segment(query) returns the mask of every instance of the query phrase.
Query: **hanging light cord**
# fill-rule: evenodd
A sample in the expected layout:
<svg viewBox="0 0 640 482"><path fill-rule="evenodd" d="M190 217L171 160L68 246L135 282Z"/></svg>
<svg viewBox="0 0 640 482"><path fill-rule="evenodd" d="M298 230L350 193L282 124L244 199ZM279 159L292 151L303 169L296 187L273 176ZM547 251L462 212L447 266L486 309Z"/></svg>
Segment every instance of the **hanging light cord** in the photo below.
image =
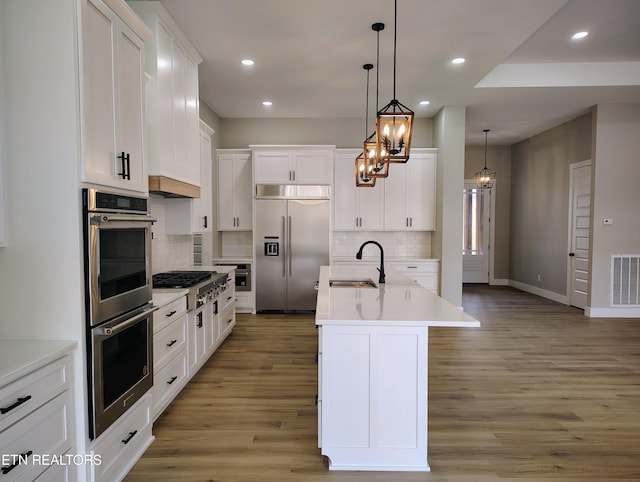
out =
<svg viewBox="0 0 640 482"><path fill-rule="evenodd" d="M365 64L364 68L365 68L367 73L366 94L366 98L365 119L365 134L364 138L367 139L368 133L368 126L369 104L369 86L370 70Z"/></svg>
<svg viewBox="0 0 640 482"><path fill-rule="evenodd" d="M393 79L394 77L393 86L393 99L396 100L396 61L397 39L397 0L395 0L394 17L394 56Z"/></svg>
<svg viewBox="0 0 640 482"><path fill-rule="evenodd" d="M487 164L487 135L489 131L489 129L484 129L485 137L484 156L484 167L486 170Z"/></svg>

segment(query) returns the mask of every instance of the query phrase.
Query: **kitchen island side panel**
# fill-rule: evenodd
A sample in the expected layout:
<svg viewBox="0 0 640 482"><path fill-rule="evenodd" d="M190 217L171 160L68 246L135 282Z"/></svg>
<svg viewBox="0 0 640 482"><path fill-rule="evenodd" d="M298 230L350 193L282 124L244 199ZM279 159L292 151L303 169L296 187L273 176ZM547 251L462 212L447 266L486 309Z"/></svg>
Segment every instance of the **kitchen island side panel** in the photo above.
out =
<svg viewBox="0 0 640 482"><path fill-rule="evenodd" d="M322 383L320 387L322 404L322 454L328 457L330 470L428 471L427 454L427 413L428 327L340 326L322 326L320 334L322 349Z"/></svg>

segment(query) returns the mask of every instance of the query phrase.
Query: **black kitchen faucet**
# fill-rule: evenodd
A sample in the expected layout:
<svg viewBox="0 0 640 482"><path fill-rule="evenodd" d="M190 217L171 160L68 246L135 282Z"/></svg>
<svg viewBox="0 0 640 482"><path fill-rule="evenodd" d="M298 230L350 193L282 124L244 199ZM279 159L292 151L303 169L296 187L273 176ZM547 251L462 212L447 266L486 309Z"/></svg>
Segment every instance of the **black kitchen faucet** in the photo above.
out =
<svg viewBox="0 0 640 482"><path fill-rule="evenodd" d="M360 247L356 255L357 260L362 260L362 256L363 248L368 244L373 244L377 245L380 250L380 267L376 269L380 272L378 283L385 283L384 260L384 252L383 248L380 243L370 240L363 243Z"/></svg>

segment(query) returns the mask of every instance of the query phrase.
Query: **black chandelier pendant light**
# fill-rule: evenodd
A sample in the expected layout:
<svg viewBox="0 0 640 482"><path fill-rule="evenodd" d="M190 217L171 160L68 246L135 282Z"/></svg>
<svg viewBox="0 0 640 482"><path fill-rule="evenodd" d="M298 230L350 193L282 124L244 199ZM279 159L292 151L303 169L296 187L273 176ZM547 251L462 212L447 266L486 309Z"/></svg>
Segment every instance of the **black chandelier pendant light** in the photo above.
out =
<svg viewBox="0 0 640 482"><path fill-rule="evenodd" d="M389 174L389 163L378 156L378 149L376 132L375 131L365 139L363 150L370 168L369 177L376 178L386 178ZM378 101L379 97L380 49L380 33L385 27L384 23L377 22L371 25L372 30L377 32L376 61L376 114L379 109Z"/></svg>
<svg viewBox="0 0 640 482"><path fill-rule="evenodd" d="M369 175L373 169L373 165L368 161L366 148L359 154L355 161L355 179L357 187L374 187L377 180ZM365 125L365 136L368 131L368 124L369 88L369 74L374 65L371 64L364 64L363 67L367 73L366 92Z"/></svg>
<svg viewBox="0 0 640 482"><path fill-rule="evenodd" d="M495 181L496 172L492 170L487 168L487 136L490 129L484 129L483 132L485 133L484 154L484 168L481 170L475 173L476 184L478 188L487 189L491 189Z"/></svg>
<svg viewBox="0 0 640 482"><path fill-rule="evenodd" d="M376 152L378 161L389 163L406 163L410 156L410 149L414 112L397 100L396 92L397 36L397 0L395 0L394 21L393 99L384 107L377 112L376 123Z"/></svg>

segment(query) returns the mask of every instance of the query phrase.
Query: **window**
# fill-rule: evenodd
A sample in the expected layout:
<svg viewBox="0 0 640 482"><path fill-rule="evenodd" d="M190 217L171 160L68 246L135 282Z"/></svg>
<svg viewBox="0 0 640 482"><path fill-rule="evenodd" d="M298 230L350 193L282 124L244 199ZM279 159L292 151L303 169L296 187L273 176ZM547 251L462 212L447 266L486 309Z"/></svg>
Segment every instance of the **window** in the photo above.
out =
<svg viewBox="0 0 640 482"><path fill-rule="evenodd" d="M462 250L464 255L478 256L484 254L483 229L483 219L485 206L484 189L472 188L465 188L463 192L463 243Z"/></svg>

